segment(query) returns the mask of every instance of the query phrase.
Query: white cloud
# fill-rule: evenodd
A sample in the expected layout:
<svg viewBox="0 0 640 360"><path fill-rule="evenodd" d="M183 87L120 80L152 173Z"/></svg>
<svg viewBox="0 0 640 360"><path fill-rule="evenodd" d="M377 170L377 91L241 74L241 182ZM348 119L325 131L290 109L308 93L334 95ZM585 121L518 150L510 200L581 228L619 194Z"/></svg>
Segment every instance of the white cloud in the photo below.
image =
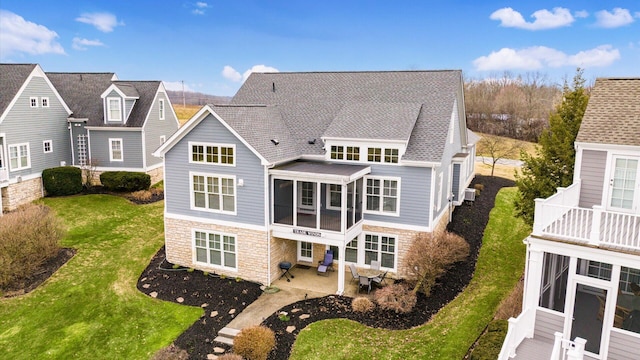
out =
<svg viewBox="0 0 640 360"><path fill-rule="evenodd" d="M81 16L75 19L76 21L92 25L102 32L112 32L116 26L125 26L123 21L118 22L116 16L110 13L82 13Z"/></svg>
<svg viewBox="0 0 640 360"><path fill-rule="evenodd" d="M590 15L589 14L586 10L580 10L582 11L577 11L574 13L574 17L579 18L586 18Z"/></svg>
<svg viewBox="0 0 640 360"><path fill-rule="evenodd" d="M515 69L526 70L536 70L547 67L577 66L586 68L607 66L620 58L620 54L619 50L614 48L610 45L602 45L593 49L581 51L573 55L569 55L559 50L543 46L531 47L517 50L509 48L504 48L496 52L478 58L473 61L476 70L482 71L503 70Z"/></svg>
<svg viewBox="0 0 640 360"><path fill-rule="evenodd" d="M195 5L195 9L193 10L192 11L193 14L198 15L204 15L205 13L205 9L209 8L210 6L205 2L196 2Z"/></svg>
<svg viewBox="0 0 640 360"><path fill-rule="evenodd" d="M243 73L243 81L244 81L254 72L279 72L279 70L273 67L268 66L264 65L254 65L253 67Z"/></svg>
<svg viewBox="0 0 640 360"><path fill-rule="evenodd" d="M181 81L173 81L169 82L167 81L163 81L164 87L165 85L166 90L177 91L182 91L183 89L183 82ZM185 84L184 85L184 91L191 92L196 91L192 89L189 85Z"/></svg>
<svg viewBox="0 0 640 360"><path fill-rule="evenodd" d="M201 8L206 8L210 6L205 2L196 2L196 7Z"/></svg>
<svg viewBox="0 0 640 360"><path fill-rule="evenodd" d="M46 27L26 20L22 17L12 12L4 10L0 10L0 22L2 25L2 31L0 31L0 58L4 58L16 53L26 53L34 55L50 53L59 54L65 54L64 48L55 40L60 36L54 31L50 30Z"/></svg>
<svg viewBox="0 0 640 360"><path fill-rule="evenodd" d="M634 21L633 17L627 9L618 8L614 8L612 12L609 12L606 10L599 11L595 13L596 19L596 26L607 28L614 28L624 26L629 24Z"/></svg>
<svg viewBox="0 0 640 360"><path fill-rule="evenodd" d="M519 12L514 10L510 7L506 7L495 11L490 15L490 19L501 21L501 26L506 27L512 27L530 30L538 30L555 28L568 26L575 21L569 10L565 8L557 7L551 11L544 9L535 12L530 16L536 19L532 22L527 22Z"/></svg>
<svg viewBox="0 0 640 360"><path fill-rule="evenodd" d="M222 71L222 76L225 78L234 82L238 82L242 80L242 75L232 67L228 65L225 65Z"/></svg>
<svg viewBox="0 0 640 360"><path fill-rule="evenodd" d="M77 50L87 50L87 46L106 46L99 40L92 40L76 37L74 37L73 40L72 47Z"/></svg>

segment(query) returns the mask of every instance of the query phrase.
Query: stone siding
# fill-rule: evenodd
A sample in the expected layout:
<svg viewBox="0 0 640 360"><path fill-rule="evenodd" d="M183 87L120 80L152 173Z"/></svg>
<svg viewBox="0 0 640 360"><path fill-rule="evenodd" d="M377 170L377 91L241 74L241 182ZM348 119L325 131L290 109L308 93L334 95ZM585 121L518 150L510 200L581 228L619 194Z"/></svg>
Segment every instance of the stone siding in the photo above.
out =
<svg viewBox="0 0 640 360"><path fill-rule="evenodd" d="M26 180L16 183L11 184L7 187L1 188L2 204L2 208L3 212L6 212L14 210L20 206L41 198L44 196L44 190L41 177L39 177L34 179Z"/></svg>
<svg viewBox="0 0 640 360"><path fill-rule="evenodd" d="M293 264L297 264L297 242L295 241L275 237L271 237L271 282L272 282L280 278L283 273L279 267L279 263L283 261L287 261Z"/></svg>
<svg viewBox="0 0 640 360"><path fill-rule="evenodd" d="M172 263L187 267L219 274L223 274L230 277L239 277L247 280L268 284L268 232L241 228L202 223L194 221L180 220L165 217L165 240L167 260ZM237 271L219 268L214 266L195 262L194 253L195 249L192 234L193 229L231 234L236 236L236 251Z"/></svg>
<svg viewBox="0 0 640 360"><path fill-rule="evenodd" d="M151 183L152 185L157 183L163 180L164 179L164 175L163 166L150 170L146 172L151 178Z"/></svg>

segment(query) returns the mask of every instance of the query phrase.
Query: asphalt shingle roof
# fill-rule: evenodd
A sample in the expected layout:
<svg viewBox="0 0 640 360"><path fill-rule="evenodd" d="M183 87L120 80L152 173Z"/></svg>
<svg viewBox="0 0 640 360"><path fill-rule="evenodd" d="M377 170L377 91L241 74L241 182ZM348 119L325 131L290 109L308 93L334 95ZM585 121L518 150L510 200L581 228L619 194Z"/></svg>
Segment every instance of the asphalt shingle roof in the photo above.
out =
<svg viewBox="0 0 640 360"><path fill-rule="evenodd" d="M640 78L597 78L587 106L576 141L590 143L640 146Z"/></svg>
<svg viewBox="0 0 640 360"><path fill-rule="evenodd" d="M124 85L132 86L137 92L139 96L133 109L125 125L127 127L143 127L147 115L149 112L156 94L161 84L161 81L113 81L117 86Z"/></svg>
<svg viewBox="0 0 640 360"><path fill-rule="evenodd" d="M0 114L3 114L20 89L36 66L36 64L0 64Z"/></svg>
<svg viewBox="0 0 640 360"><path fill-rule="evenodd" d="M273 73L253 73L244 83L232 100L232 104L257 104L278 105L282 120L289 132L299 155L324 155L320 138L325 134L338 134L345 138L361 138L371 136L378 130L383 134L375 138L385 137L385 130L392 136L404 137L407 132L411 133L407 150L403 159L421 161L440 161L443 153L452 112L462 87L461 71L455 70L439 71L345 72ZM397 116L389 116L383 130L370 128L383 122L381 117L362 129L351 129L356 123L355 119L364 117L376 108L376 104L387 104L390 110L400 111ZM418 107L414 104L422 104L411 130L407 116ZM347 115L358 104L367 104L368 109L363 109L357 114ZM332 123L339 116L346 120L346 124ZM408 110L400 104L410 104ZM314 144L309 142L313 139L318 139Z"/></svg>

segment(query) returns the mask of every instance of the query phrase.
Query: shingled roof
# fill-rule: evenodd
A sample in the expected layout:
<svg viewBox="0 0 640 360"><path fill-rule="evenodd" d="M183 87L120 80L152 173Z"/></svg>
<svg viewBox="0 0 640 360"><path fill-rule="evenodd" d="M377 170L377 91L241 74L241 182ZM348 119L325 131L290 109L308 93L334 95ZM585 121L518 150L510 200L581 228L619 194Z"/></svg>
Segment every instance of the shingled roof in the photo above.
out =
<svg viewBox="0 0 640 360"><path fill-rule="evenodd" d="M624 145L640 146L640 78L598 78L591 94L576 140L577 142Z"/></svg>
<svg viewBox="0 0 640 360"><path fill-rule="evenodd" d="M34 64L0 64L0 115L4 113L13 99L14 99L20 89L34 69L38 65Z"/></svg>
<svg viewBox="0 0 640 360"><path fill-rule="evenodd" d="M403 159L407 160L439 162L443 153L452 112L457 110L455 101L461 95L462 83L461 71L456 70L439 71L332 72L282 73L253 73L246 81L232 100L231 104L259 104L276 105L280 112L282 121L291 134L291 139L301 155L324 155L321 141L311 142L324 136L365 139L393 138L410 140ZM384 118L375 112L386 105ZM360 122L369 117L370 123Z"/></svg>

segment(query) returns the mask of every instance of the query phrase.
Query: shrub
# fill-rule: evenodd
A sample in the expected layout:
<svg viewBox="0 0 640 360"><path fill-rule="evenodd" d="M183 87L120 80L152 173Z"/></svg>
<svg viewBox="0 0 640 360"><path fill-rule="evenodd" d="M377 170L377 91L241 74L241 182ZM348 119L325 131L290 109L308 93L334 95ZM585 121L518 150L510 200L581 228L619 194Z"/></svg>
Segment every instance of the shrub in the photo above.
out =
<svg viewBox="0 0 640 360"><path fill-rule="evenodd" d="M100 175L100 180L106 190L120 192L132 192L142 190L148 190L151 183L150 175L140 172L114 171L104 172Z"/></svg>
<svg viewBox="0 0 640 360"><path fill-rule="evenodd" d="M242 356L236 354L230 353L226 353L228 354L224 354L217 357L218 360L243 360Z"/></svg>
<svg viewBox="0 0 640 360"><path fill-rule="evenodd" d="M490 322L485 333L482 334L478 341L469 358L471 360L480 360L497 359L499 354L508 329L508 322L505 320L495 320Z"/></svg>
<svg viewBox="0 0 640 360"><path fill-rule="evenodd" d="M178 347L172 344L157 352L152 358L151 360L187 360L189 357L187 351Z"/></svg>
<svg viewBox="0 0 640 360"><path fill-rule="evenodd" d="M463 238L455 234L443 231L432 234L422 233L417 235L410 247L406 256L405 265L408 280L415 281L414 293L421 290L429 297L432 288L435 284L437 279L452 265L457 262L465 259L469 253L469 245Z"/></svg>
<svg viewBox="0 0 640 360"><path fill-rule="evenodd" d="M382 308L388 310L392 310L398 313L408 313L413 309L417 301L417 297L415 292L411 291L407 285L402 283L396 283L377 290L374 295L376 303Z"/></svg>
<svg viewBox="0 0 640 360"><path fill-rule="evenodd" d="M361 312L363 313L368 312L374 309L375 305L374 304L369 298L363 297L358 297L352 300L352 307L353 311L357 312Z"/></svg>
<svg viewBox="0 0 640 360"><path fill-rule="evenodd" d="M474 189L478 190L480 192L484 190L484 185L482 184L475 184L474 187Z"/></svg>
<svg viewBox="0 0 640 360"><path fill-rule="evenodd" d="M495 317L496 319L507 320L511 317L516 317L520 314L522 310L523 292L524 284L522 278L514 288L502 302L499 306Z"/></svg>
<svg viewBox="0 0 640 360"><path fill-rule="evenodd" d="M62 196L78 194L82 191L82 170L78 168L70 166L66 166L62 167L58 167L46 169L42 171L42 177L43 185L48 195L53 196Z"/></svg>
<svg viewBox="0 0 640 360"><path fill-rule="evenodd" d="M64 235L64 230L62 224L46 206L29 204L15 211L0 217L0 288L19 285L23 280L29 277L48 259L56 255L60 249L58 245L59 241Z"/></svg>
<svg viewBox="0 0 640 360"><path fill-rule="evenodd" d="M248 360L266 360L269 354L275 345L275 333L269 328L262 326L250 326L240 331L234 340L233 351L237 354Z"/></svg>

